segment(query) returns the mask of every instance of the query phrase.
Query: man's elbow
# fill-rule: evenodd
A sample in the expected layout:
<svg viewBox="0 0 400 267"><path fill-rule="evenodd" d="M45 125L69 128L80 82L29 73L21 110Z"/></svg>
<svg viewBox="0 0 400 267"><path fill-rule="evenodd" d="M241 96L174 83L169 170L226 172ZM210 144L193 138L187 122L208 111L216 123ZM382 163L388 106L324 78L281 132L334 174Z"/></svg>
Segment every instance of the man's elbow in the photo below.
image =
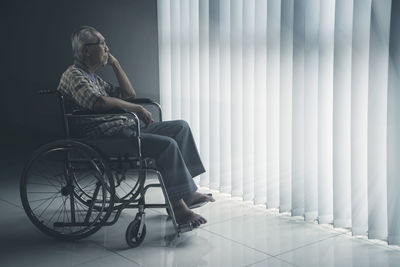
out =
<svg viewBox="0 0 400 267"><path fill-rule="evenodd" d="M107 103L106 99L102 96L100 96L96 101L93 106L93 111L97 112L106 110L107 108Z"/></svg>
<svg viewBox="0 0 400 267"><path fill-rule="evenodd" d="M131 92L130 94L127 94L123 96L123 100L124 98L126 100L135 98L136 96L135 92Z"/></svg>

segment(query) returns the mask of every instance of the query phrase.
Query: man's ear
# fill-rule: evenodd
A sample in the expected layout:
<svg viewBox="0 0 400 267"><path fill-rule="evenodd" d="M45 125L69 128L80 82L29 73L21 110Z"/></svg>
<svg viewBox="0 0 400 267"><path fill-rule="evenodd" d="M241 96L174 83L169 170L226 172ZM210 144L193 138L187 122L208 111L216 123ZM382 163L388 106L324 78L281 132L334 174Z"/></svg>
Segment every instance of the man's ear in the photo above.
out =
<svg viewBox="0 0 400 267"><path fill-rule="evenodd" d="M86 47L83 47L83 51L82 52L84 53L81 53L85 56L90 56L90 52L88 47L84 46Z"/></svg>

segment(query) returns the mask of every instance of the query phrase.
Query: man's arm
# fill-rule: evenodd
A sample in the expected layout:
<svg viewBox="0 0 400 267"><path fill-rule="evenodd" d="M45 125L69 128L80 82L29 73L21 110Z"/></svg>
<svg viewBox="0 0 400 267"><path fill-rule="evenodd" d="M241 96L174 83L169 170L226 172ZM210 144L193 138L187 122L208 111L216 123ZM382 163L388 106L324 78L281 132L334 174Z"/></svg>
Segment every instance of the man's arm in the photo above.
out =
<svg viewBox="0 0 400 267"><path fill-rule="evenodd" d="M107 63L111 65L117 78L121 90L122 98L125 99L130 98L134 98L136 95L135 91L128 78L118 61L111 53L108 53L108 61Z"/></svg>
<svg viewBox="0 0 400 267"><path fill-rule="evenodd" d="M106 96L100 96L97 100L94 105L94 110L99 112L109 110L116 107L120 107L132 112L136 113L138 116L146 125L148 127L152 124L153 120L152 119L152 114L142 106L128 102L124 100L118 98Z"/></svg>

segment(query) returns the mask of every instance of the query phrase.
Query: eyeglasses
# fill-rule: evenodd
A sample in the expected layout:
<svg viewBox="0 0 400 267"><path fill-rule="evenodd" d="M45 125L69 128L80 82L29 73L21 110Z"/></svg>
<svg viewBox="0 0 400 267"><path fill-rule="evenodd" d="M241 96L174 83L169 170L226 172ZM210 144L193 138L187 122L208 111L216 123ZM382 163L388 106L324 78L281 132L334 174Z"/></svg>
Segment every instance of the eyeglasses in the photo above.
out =
<svg viewBox="0 0 400 267"><path fill-rule="evenodd" d="M105 48L109 48L108 47L105 41L101 41L99 40L98 42L94 43L88 43L84 45L88 46L95 45L99 45Z"/></svg>

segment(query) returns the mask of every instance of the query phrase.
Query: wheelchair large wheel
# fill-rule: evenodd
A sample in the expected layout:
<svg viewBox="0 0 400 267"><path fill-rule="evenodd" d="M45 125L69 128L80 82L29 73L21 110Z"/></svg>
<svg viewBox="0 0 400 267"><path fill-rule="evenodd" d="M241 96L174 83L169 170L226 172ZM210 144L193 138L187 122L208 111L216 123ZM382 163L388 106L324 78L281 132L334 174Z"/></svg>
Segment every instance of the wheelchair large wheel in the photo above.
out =
<svg viewBox="0 0 400 267"><path fill-rule="evenodd" d="M35 152L33 156L24 169L21 177L20 190L21 198L24 209L29 218L42 232L59 239L73 240L86 237L96 232L107 220L113 210L115 190L113 178L106 161L101 155L88 145L70 140L62 140L45 145ZM76 185L79 180L80 188Z"/></svg>
<svg viewBox="0 0 400 267"><path fill-rule="evenodd" d="M111 168L111 172L114 178L115 192L114 205L115 209L118 205L123 205L127 202L131 202L138 199L139 194L143 188L145 180L145 172L136 168L132 168L128 161L127 166L124 166L118 162L110 164ZM78 169L75 169L72 175L79 192L78 198L83 198L87 197L90 193L86 192L84 181L86 180L79 178L81 177L85 177L84 173Z"/></svg>
<svg viewBox="0 0 400 267"><path fill-rule="evenodd" d="M124 201L128 201L132 200L137 199L140 193L143 188L145 180L144 177L144 171L136 169L126 169L121 172L117 170L114 174L115 179L115 183L116 199Z"/></svg>

